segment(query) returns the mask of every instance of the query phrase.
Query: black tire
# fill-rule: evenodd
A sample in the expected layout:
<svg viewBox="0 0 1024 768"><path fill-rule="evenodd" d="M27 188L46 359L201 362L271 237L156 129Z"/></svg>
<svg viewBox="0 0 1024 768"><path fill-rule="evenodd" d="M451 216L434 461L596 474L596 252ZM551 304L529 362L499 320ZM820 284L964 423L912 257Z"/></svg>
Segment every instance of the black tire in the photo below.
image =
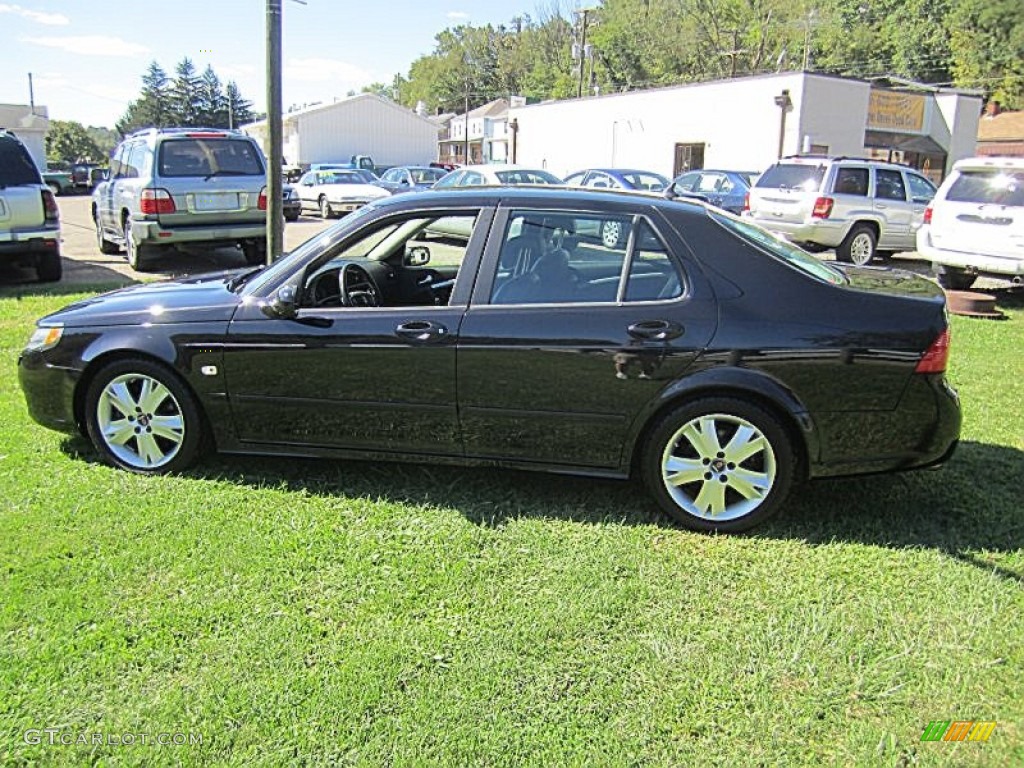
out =
<svg viewBox="0 0 1024 768"><path fill-rule="evenodd" d="M250 242L240 244L246 263L253 266L260 266L266 263L266 255L265 246L262 246L258 243Z"/></svg>
<svg viewBox="0 0 1024 768"><path fill-rule="evenodd" d="M104 461L109 464L138 474L162 474L180 471L194 461L202 444L202 420L193 396L178 376L164 365L142 358L130 358L114 361L100 369L89 383L85 398L85 418L87 434ZM114 404L114 399L104 393L118 379L132 401L123 401L124 410ZM161 390L154 388L153 400L149 403L141 395L146 380L162 385L168 396L160 398ZM180 439L176 441L161 436L159 430L176 431L167 427L175 417L181 422ZM132 432L123 443L117 444L117 424L123 424L123 430ZM129 418L134 404L152 407L150 412L135 409L135 414ZM156 453L160 454L160 461L148 461ZM155 434L151 430L163 419ZM149 445L156 446L149 452Z"/></svg>
<svg viewBox="0 0 1024 768"><path fill-rule="evenodd" d="M35 269L38 281L46 283L53 282L58 282L62 277L62 260L58 250L51 250L43 253L37 256L35 264Z"/></svg>
<svg viewBox="0 0 1024 768"><path fill-rule="evenodd" d="M961 269L935 264L933 264L933 271L940 286L947 290L967 290L971 288L977 279L976 275L969 274Z"/></svg>
<svg viewBox="0 0 1024 768"><path fill-rule="evenodd" d="M761 523L775 513L787 497L795 475L796 457L791 439L777 419L762 408L744 400L728 397L708 397L685 403L664 415L652 426L641 449L640 468L644 483L663 511L686 527L700 531L743 532ZM710 442L698 438L703 447L698 449L684 433L684 427L700 437L700 425L709 425L715 439ZM670 463L674 463L678 475L684 473L693 476L693 480L669 483ZM729 462L730 452L737 461ZM744 434L755 439L743 440Z"/></svg>
<svg viewBox="0 0 1024 768"><path fill-rule="evenodd" d="M144 247L135 243L132 234L132 225L130 219L126 219L124 223L123 233L125 242L125 254L128 265L134 270L142 272L146 270L144 258L146 254Z"/></svg>
<svg viewBox="0 0 1024 768"><path fill-rule="evenodd" d="M875 256L877 237L873 228L869 225L861 223L853 226L844 240L836 249L837 260L862 266L869 264Z"/></svg>
<svg viewBox="0 0 1024 768"><path fill-rule="evenodd" d="M106 239L97 215L94 215L94 219L96 230L97 245L101 253L105 255L114 255L120 253L120 247L115 243Z"/></svg>
<svg viewBox="0 0 1024 768"><path fill-rule="evenodd" d="M296 222L299 218L299 213L293 213L289 214L285 214L284 217L286 221L292 223Z"/></svg>
<svg viewBox="0 0 1024 768"><path fill-rule="evenodd" d="M334 214L333 210L326 196L320 196L318 203L320 214L322 219L326 220L332 217Z"/></svg>

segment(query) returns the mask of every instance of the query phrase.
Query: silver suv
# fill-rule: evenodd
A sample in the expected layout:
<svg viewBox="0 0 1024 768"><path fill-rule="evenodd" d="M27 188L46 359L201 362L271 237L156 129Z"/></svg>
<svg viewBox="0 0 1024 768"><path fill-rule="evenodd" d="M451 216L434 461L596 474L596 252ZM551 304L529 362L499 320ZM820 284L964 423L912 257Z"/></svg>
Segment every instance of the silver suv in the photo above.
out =
<svg viewBox="0 0 1024 768"><path fill-rule="evenodd" d="M115 149L108 179L98 184L92 196L92 211L99 249L105 254L114 254L124 247L130 267L143 270L145 259L167 246L196 245L215 247L234 244L240 247L248 264L264 262L266 227L266 166L261 150L253 139L237 131L196 128L146 129L130 135Z"/></svg>
<svg viewBox="0 0 1024 768"><path fill-rule="evenodd" d="M922 175L903 165L864 159L841 157L800 156L785 158L767 169L750 189L747 215L763 227L781 234L810 250L835 249L838 260L864 265L877 256L915 249L916 232L923 222L926 207L935 195L936 187Z"/></svg>
<svg viewBox="0 0 1024 768"><path fill-rule="evenodd" d="M59 281L62 275L59 212L52 190L43 183L39 170L25 146L14 133L0 128L0 258L35 268L38 279L44 282Z"/></svg>

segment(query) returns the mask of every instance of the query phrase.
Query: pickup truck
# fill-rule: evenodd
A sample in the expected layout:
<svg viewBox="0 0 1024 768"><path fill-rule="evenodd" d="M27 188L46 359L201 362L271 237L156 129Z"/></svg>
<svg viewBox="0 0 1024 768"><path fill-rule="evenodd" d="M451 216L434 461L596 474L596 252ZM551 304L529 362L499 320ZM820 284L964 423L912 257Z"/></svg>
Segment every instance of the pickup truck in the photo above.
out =
<svg viewBox="0 0 1024 768"><path fill-rule="evenodd" d="M43 182L52 189L55 195L60 195L72 193L75 189L75 185L70 171L65 171L48 169L42 173Z"/></svg>
<svg viewBox="0 0 1024 768"><path fill-rule="evenodd" d="M296 182L306 171L315 170L367 170L377 176L394 166L375 164L372 157L363 155L352 155L348 162L329 162L306 164L295 166L285 166L283 170L287 182Z"/></svg>

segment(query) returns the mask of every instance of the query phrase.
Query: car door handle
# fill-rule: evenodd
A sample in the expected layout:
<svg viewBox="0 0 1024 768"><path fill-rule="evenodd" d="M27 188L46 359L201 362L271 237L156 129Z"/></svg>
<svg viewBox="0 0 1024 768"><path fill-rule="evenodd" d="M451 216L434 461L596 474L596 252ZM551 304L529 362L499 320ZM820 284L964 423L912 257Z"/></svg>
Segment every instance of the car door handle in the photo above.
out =
<svg viewBox="0 0 1024 768"><path fill-rule="evenodd" d="M884 205L885 204L876 203L876 209L882 210L887 209L888 206Z"/></svg>
<svg viewBox="0 0 1024 768"><path fill-rule="evenodd" d="M630 336L641 340L666 341L679 337L684 334L684 328L677 323L663 320L649 320L638 322L628 326L627 330Z"/></svg>
<svg viewBox="0 0 1024 768"><path fill-rule="evenodd" d="M395 330L396 335L414 341L425 343L445 340L448 336L448 329L444 325L430 321L411 321L400 324Z"/></svg>

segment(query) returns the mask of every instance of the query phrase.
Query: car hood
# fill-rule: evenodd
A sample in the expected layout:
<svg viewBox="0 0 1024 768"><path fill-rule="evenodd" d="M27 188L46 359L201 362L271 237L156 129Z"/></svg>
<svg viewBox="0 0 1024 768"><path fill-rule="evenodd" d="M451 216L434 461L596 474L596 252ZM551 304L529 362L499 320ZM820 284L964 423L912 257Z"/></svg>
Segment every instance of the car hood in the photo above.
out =
<svg viewBox="0 0 1024 768"><path fill-rule="evenodd" d="M336 194L342 196L354 196L381 197L390 194L379 186L368 184L328 184L320 185L315 189L330 194Z"/></svg>
<svg viewBox="0 0 1024 768"><path fill-rule="evenodd" d="M42 324L62 324L68 327L212 322L230 320L242 297L230 289L233 279L254 269L248 268L130 286L71 304L41 319Z"/></svg>
<svg viewBox="0 0 1024 768"><path fill-rule="evenodd" d="M873 293L932 301L940 304L945 301L945 294L937 284L912 272L905 270L882 267L848 265L836 262L829 264L844 274L847 279L846 288Z"/></svg>

